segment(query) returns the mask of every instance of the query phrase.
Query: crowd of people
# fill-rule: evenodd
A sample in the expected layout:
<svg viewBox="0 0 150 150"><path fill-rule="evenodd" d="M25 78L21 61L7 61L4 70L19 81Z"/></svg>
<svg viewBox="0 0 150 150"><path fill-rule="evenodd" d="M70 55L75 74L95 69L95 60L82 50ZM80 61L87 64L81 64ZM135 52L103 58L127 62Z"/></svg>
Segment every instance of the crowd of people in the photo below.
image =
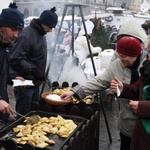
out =
<svg viewBox="0 0 150 150"><path fill-rule="evenodd" d="M134 19L121 25L118 32L114 26L107 28L110 36L112 31L115 30L115 38L116 42L114 55L110 64L103 73L94 77L86 82L82 85L78 85L74 87L68 92L63 93L61 97L63 101L69 98L73 95L79 99L83 99L85 96L101 92L101 91L110 89L115 94L118 86L122 93L118 99L120 106L118 122L118 126L120 133L121 145L120 150L150 150L150 135L144 122L149 122L149 93L145 93L145 87L149 86L150 82L149 78L150 72L149 54L150 50L150 40L148 43L148 31L145 25L141 25ZM11 3L9 8L3 9L0 16L0 49L1 53L0 66L0 82L1 80L0 89L0 119L6 122L10 116L13 116L15 111L24 115L30 112L32 103L36 102L38 103L40 99L40 91L39 86L46 81L46 74L45 74L47 55L47 51L46 34L56 27L58 20L55 7L54 7L49 10L45 10L41 13L40 17L32 20L29 26L24 27L24 21L23 14L18 9L15 3ZM84 22L87 30L87 34L86 34L83 26L77 32L74 43L74 56L78 58L79 62L82 63L86 59L89 54L87 39L89 40L92 54L98 53L102 51L102 48L98 46L93 46L90 40L94 29L100 27L100 19L98 22L97 27L92 21L88 20ZM9 103L7 88L7 84L12 84L12 79L22 80L20 81L29 80L33 80L34 86L24 86L14 87L14 91L16 103L15 110L13 110ZM63 46L67 43L71 49L72 27L68 29L68 25L66 25L66 34L67 40L63 39L60 43L60 50L66 50ZM128 27L133 26L133 29ZM78 26L74 27L74 29Z"/></svg>

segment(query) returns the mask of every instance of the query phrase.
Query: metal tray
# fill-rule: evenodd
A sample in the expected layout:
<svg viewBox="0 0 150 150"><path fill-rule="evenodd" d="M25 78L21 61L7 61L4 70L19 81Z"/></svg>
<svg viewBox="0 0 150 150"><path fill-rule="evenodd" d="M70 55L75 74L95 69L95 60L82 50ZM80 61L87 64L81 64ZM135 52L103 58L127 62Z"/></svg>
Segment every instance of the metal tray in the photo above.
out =
<svg viewBox="0 0 150 150"><path fill-rule="evenodd" d="M60 114L52 113L41 111L32 111L26 115L25 116L39 115L39 116L44 117L50 117L52 116L57 117L57 115L59 115L63 117L65 119L72 119L77 126L75 130L72 132L68 138L62 138L58 135L57 134L51 135L49 133L48 137L53 140L55 141L55 145L50 145L45 148L47 149L54 150L58 150L62 148L60 147L63 147L68 140L76 133L76 131L80 129L80 128L84 123L86 119L82 117L73 116L69 115ZM0 144L3 146L7 140L11 139L15 136L13 131L12 129L18 125L20 124L24 124L23 121L25 120L22 116L21 118L15 121L11 124L7 126L8 127L2 129L0 133ZM17 144L18 148L20 148L24 146L21 144ZM43 148L36 147L36 146L34 147L38 150L42 149Z"/></svg>

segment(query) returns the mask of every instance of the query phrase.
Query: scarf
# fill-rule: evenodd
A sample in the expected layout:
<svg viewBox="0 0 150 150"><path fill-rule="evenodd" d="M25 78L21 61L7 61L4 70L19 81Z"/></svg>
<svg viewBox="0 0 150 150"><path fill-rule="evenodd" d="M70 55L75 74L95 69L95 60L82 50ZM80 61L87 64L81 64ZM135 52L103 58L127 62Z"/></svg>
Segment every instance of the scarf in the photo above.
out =
<svg viewBox="0 0 150 150"><path fill-rule="evenodd" d="M137 69L140 63L140 55L139 55L131 67L127 67L131 70L131 84L135 82L139 79L139 73Z"/></svg>

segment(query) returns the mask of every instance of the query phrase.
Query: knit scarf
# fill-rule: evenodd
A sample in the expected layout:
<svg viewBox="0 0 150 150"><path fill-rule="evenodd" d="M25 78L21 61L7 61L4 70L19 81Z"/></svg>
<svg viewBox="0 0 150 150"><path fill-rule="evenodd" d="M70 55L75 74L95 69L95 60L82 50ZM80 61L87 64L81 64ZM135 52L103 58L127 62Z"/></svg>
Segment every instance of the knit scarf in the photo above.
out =
<svg viewBox="0 0 150 150"><path fill-rule="evenodd" d="M135 82L139 79L139 74L137 69L140 63L140 55L139 55L131 67L127 67L131 70L131 84Z"/></svg>

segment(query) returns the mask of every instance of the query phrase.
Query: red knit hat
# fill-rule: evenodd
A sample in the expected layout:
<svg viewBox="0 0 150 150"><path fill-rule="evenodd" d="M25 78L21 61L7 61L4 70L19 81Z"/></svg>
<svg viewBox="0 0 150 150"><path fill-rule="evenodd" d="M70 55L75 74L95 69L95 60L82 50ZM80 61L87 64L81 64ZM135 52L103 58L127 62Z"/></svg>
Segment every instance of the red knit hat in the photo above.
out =
<svg viewBox="0 0 150 150"><path fill-rule="evenodd" d="M125 36L121 38L117 43L117 52L123 54L127 56L136 57L141 53L142 47L140 41L136 38L128 36Z"/></svg>

